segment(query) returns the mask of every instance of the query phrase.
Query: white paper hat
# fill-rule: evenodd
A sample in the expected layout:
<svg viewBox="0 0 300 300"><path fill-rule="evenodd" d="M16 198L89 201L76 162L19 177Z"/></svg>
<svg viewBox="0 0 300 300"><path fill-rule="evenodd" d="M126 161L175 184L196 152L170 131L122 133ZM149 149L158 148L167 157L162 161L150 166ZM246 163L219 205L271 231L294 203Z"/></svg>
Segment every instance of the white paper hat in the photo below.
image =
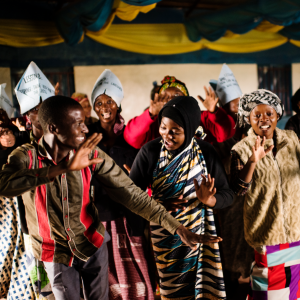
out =
<svg viewBox="0 0 300 300"><path fill-rule="evenodd" d="M27 68L19 82L15 88L15 91L20 107L21 114L23 114L35 107L40 103L40 98L43 101L50 97L55 95L55 89L46 77L34 62L31 62Z"/></svg>
<svg viewBox="0 0 300 300"><path fill-rule="evenodd" d="M217 85L217 89L216 92L222 105L223 106L233 100L242 96L242 92L238 84L234 75L230 69L226 64L223 64L219 77Z"/></svg>
<svg viewBox="0 0 300 300"><path fill-rule="evenodd" d="M105 69L105 71L100 75L95 84L93 89L91 98L93 106L94 106L95 101L98 96L105 93L107 95L111 97L116 103L118 107L119 107L124 97L123 88L121 83L117 76L110 70L109 69Z"/></svg>
<svg viewBox="0 0 300 300"><path fill-rule="evenodd" d="M4 83L0 85L0 108L1 108L6 111L7 114L9 118L13 117L14 112L15 110L13 106L11 101L7 95L5 91L6 83Z"/></svg>

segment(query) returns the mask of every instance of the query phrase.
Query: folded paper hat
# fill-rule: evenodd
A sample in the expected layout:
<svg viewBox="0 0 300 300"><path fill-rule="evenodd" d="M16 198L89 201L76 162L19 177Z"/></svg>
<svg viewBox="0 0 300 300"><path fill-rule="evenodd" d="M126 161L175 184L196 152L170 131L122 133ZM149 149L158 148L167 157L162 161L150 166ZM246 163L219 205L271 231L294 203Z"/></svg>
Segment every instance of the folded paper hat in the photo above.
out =
<svg viewBox="0 0 300 300"><path fill-rule="evenodd" d="M20 107L21 114L23 114L37 106L40 102L40 100L44 101L48 98L55 95L55 89L46 77L34 62L31 62L24 73L20 80L15 88L15 91Z"/></svg>
<svg viewBox="0 0 300 300"><path fill-rule="evenodd" d="M103 94L105 94L111 97L116 103L118 107L119 107L124 97L123 88L121 83L117 76L110 70L109 69L105 69L105 71L100 75L95 84L93 89L91 98L93 106L97 97Z"/></svg>
<svg viewBox="0 0 300 300"><path fill-rule="evenodd" d="M214 79L211 79L209 82L210 85L213 89L215 93L216 92L217 86L218 81Z"/></svg>
<svg viewBox="0 0 300 300"><path fill-rule="evenodd" d="M216 92L220 102L221 102L222 107L223 106L233 100L242 96L242 92L239 86L233 73L230 69L226 64L223 64L219 77L217 84Z"/></svg>
<svg viewBox="0 0 300 300"><path fill-rule="evenodd" d="M6 83L0 85L0 108L1 108L6 111L7 114L10 119L13 115L15 110L13 106L11 101L7 95L5 91Z"/></svg>

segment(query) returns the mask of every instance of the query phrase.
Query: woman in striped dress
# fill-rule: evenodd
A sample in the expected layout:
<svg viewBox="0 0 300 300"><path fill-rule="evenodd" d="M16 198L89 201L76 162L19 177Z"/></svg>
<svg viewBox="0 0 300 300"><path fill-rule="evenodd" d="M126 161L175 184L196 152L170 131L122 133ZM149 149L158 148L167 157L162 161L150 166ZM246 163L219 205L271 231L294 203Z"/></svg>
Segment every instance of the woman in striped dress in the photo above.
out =
<svg viewBox="0 0 300 300"><path fill-rule="evenodd" d="M136 185L144 189L151 184L152 195L170 211L175 218L195 233L216 236L216 231L212 208L222 208L232 204L233 194L229 187L224 169L221 162L212 146L202 140L204 135L200 126L200 109L196 100L192 97L180 96L168 102L159 113L160 133L161 137L144 145L138 154L129 175ZM161 299L226 299L220 255L217 243L199 244L192 249L182 243L177 235L171 235L160 226L156 224L151 224L151 236L159 277ZM195 134L199 135L201 139L195 139Z"/></svg>

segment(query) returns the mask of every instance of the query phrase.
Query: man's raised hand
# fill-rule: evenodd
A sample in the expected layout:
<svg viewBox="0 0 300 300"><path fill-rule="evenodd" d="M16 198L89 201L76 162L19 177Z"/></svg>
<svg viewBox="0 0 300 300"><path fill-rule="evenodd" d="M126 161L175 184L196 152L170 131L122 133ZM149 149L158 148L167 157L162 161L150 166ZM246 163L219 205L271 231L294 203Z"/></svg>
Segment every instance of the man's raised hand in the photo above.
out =
<svg viewBox="0 0 300 300"><path fill-rule="evenodd" d="M104 159L98 158L89 159L89 156L92 151L97 145L101 140L104 136L100 133L98 134L96 133L95 133L85 141L76 152L74 156L69 162L67 167L68 171L76 171L81 170L93 164L102 163Z"/></svg>

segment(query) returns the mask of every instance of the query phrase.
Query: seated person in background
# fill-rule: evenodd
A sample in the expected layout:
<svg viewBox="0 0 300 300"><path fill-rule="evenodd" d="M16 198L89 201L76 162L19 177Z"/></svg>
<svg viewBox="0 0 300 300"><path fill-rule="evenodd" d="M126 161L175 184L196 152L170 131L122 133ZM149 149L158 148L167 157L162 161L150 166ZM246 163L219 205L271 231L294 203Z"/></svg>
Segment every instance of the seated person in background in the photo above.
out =
<svg viewBox="0 0 300 300"><path fill-rule="evenodd" d="M300 141L300 89L298 89L296 93L292 96L291 100L292 106L293 111L297 114L293 116L288 120L288 121L285 126L285 129L288 130L293 130L297 135Z"/></svg>
<svg viewBox="0 0 300 300"><path fill-rule="evenodd" d="M201 117L201 124L203 127L205 133L207 134L206 141L211 143L218 142L223 142L232 137L235 132L235 125L237 117L239 102L242 92L232 72L226 64L224 64L221 70L218 81L216 80L211 80L209 88L204 87L206 96L205 100L201 96L197 96L207 110L202 112ZM220 107L216 106L219 102Z"/></svg>
<svg viewBox="0 0 300 300"><path fill-rule="evenodd" d="M179 238L190 247L195 248L198 243L210 243L219 242L220 238L203 235L198 235L188 230L168 213L165 208L136 186L108 155L96 147L103 135L96 133L86 140L85 136L88 130L85 124L85 114L80 104L70 98L61 96L53 96L43 102L39 111L39 118L45 135L37 143L27 144L15 150L10 156L8 162L0 173L0 195L11 197L22 194L26 211L26 217L30 235L32 237L34 254L37 259L43 261L56 299L62 300L67 299L80 300L80 273L83 282L85 298L90 300L108 299L108 256L106 243L110 238L99 219L97 210L93 202L90 198L90 183L93 175L114 201L121 203L135 213L162 226L172 234L178 234Z"/></svg>
<svg viewBox="0 0 300 300"><path fill-rule="evenodd" d="M92 107L89 100L87 95L82 93L78 93L76 92L72 94L71 98L77 101L82 107L84 111L85 115L85 123L87 126L98 121L98 119L91 116Z"/></svg>

